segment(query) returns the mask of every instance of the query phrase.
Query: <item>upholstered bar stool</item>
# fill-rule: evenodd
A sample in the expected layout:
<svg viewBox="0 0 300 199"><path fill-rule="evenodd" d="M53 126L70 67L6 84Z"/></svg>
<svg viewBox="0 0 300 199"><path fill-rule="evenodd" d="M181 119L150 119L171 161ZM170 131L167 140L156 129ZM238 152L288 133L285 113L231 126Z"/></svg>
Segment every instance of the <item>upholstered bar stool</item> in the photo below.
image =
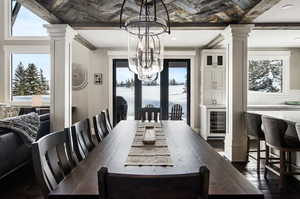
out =
<svg viewBox="0 0 300 199"><path fill-rule="evenodd" d="M298 137L292 137L286 133L288 128L288 123L282 120L266 116L262 116L262 121L264 128L265 135L266 141L266 152L265 175L266 178L267 174L267 170L272 172L280 177L280 189L285 188L285 177L288 175L300 175L300 172L294 172L291 168L296 166L291 164L291 152L296 152L300 151L300 143ZM271 149L279 151L279 163L277 158L269 154ZM279 167L275 166L279 164Z"/></svg>
<svg viewBox="0 0 300 199"><path fill-rule="evenodd" d="M296 131L298 136L299 141L300 139L300 123L298 123L294 126L296 127Z"/></svg>
<svg viewBox="0 0 300 199"><path fill-rule="evenodd" d="M261 147L261 141L265 141L265 137L264 133L262 129L262 122L261 115L256 114L252 113L246 113L246 124L247 128L248 144L248 148L247 155L248 153L248 158L250 157L256 160L257 160L257 171L259 174L260 170L260 160L265 158L261 158L261 152L265 152L265 150L262 150ZM256 146L256 150L250 150L250 141L252 140L256 140L257 142ZM253 153L254 151L257 155L257 157L254 156L250 153Z"/></svg>

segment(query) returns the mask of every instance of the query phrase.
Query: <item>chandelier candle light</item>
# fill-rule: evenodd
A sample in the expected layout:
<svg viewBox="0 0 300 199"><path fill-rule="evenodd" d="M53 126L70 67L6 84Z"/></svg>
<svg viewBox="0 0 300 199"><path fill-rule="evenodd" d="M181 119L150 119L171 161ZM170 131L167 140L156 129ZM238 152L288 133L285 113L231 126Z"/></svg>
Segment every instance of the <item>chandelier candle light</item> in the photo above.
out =
<svg viewBox="0 0 300 199"><path fill-rule="evenodd" d="M160 40L159 35L166 33L170 34L170 25L169 14L166 6L162 0L136 0L137 4L140 4L139 15L137 16L130 17L123 23L123 18L124 8L127 1L128 0L124 0L122 6L120 16L120 28L126 30L128 33L128 57L129 69L133 72L137 74L140 80L153 80L157 79L158 75L163 69L163 52L164 50L162 42ZM162 14L166 13L166 20L162 17L157 17L157 7L158 3L162 4L163 12L159 12Z"/></svg>

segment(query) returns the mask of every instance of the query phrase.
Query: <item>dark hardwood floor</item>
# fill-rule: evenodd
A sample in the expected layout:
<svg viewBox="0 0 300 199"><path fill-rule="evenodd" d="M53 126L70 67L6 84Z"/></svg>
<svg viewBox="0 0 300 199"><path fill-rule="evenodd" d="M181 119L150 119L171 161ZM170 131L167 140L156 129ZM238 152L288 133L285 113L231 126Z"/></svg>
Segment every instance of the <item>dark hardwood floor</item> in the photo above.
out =
<svg viewBox="0 0 300 199"><path fill-rule="evenodd" d="M288 184L286 192L281 193L279 189L279 178L272 174L268 174L268 180L265 180L263 176L264 167L263 160L261 165L260 174L257 173L256 168L256 164L255 160L251 159L247 164L233 164L248 180L262 191L265 195L265 199L300 199L300 182L293 178L288 179ZM28 165L11 175L1 181L0 182L0 199L42 199L41 193L35 180L34 173L32 166ZM224 149L223 142L221 141L208 141L221 155Z"/></svg>

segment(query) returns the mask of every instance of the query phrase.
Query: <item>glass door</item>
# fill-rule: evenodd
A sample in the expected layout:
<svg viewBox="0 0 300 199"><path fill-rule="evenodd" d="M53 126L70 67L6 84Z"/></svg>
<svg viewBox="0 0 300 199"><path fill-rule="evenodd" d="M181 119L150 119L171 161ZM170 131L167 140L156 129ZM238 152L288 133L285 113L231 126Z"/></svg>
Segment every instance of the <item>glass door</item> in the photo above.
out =
<svg viewBox="0 0 300 199"><path fill-rule="evenodd" d="M115 59L113 62L113 90L114 94L113 98L114 108L113 112L114 114L114 124L117 124L121 120L132 120L137 119L139 110L144 107L156 107L161 109L161 118L164 120L169 120L173 105L182 107L183 114L181 118L190 124L190 60L184 59L165 59L164 64L164 70L159 75L157 79L151 82L147 82L138 80L137 76L128 69L128 61L125 59Z"/></svg>
<svg viewBox="0 0 300 199"><path fill-rule="evenodd" d="M142 98L142 104L141 102L142 107L155 107L160 108L160 100L161 102L160 95L160 91L161 87L160 82L160 75L157 76L159 77L155 80L150 82L141 81L142 86L141 90Z"/></svg>
<svg viewBox="0 0 300 199"><path fill-rule="evenodd" d="M135 75L129 69L127 60L114 60L113 63L114 67L113 68L113 90L114 94L113 101L113 110L114 125L118 123L121 120L134 120L135 118Z"/></svg>

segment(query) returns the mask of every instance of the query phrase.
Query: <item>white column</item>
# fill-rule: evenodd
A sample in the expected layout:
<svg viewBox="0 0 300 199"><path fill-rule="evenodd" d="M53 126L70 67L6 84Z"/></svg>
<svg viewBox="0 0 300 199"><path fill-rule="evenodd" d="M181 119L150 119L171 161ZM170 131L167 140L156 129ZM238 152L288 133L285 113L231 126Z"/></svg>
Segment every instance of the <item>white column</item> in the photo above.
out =
<svg viewBox="0 0 300 199"><path fill-rule="evenodd" d="M72 42L74 38L77 33L69 25L63 24L50 24L45 26L49 34L51 41L50 40L51 54L51 82L50 86L51 98L50 97L51 103L50 111L51 129L53 131L57 131L62 130L66 127L70 127L72 123L72 58Z"/></svg>
<svg viewBox="0 0 300 199"><path fill-rule="evenodd" d="M226 90L227 118L227 125L225 141L225 156L230 160L234 162L246 161L247 149L247 135L245 125L244 113L247 109L247 73L248 51L248 35L251 30L252 25L244 25L231 25L226 28L224 32L224 36L225 40L227 61L226 78Z"/></svg>

